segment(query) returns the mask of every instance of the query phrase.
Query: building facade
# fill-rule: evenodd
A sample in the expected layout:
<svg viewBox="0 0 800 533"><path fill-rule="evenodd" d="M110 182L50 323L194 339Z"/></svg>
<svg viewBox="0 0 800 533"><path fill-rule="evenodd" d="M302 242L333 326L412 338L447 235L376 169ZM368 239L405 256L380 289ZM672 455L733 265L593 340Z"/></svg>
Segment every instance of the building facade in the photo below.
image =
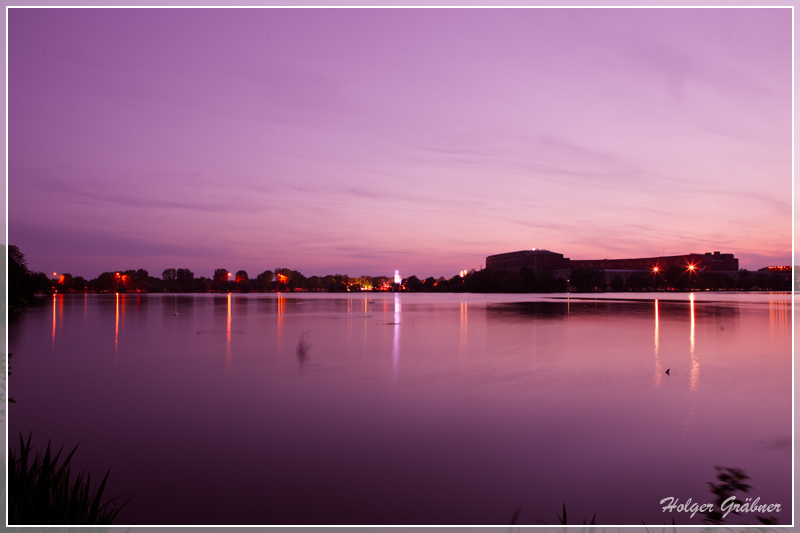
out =
<svg viewBox="0 0 800 533"><path fill-rule="evenodd" d="M568 271L573 268L592 268L618 272L649 271L656 269L662 272L672 266L689 267L698 272L738 273L739 269L738 259L732 254L723 254L718 251L701 254L693 253L682 255L640 258L585 260L570 260L561 254L541 249L532 249L493 255L486 258L486 268L507 270L516 272L525 266L537 272L549 270L555 273L559 271Z"/></svg>
<svg viewBox="0 0 800 533"><path fill-rule="evenodd" d="M570 265L574 268L593 268L607 270L647 270L651 271L657 268L660 272L672 266L679 266L685 268L692 266L695 271L702 272L713 272L738 273L739 269L738 260L733 254L724 254L716 251L703 254L692 253L683 255L640 258L588 260L572 260Z"/></svg>
<svg viewBox="0 0 800 533"><path fill-rule="evenodd" d="M542 249L532 249L493 255L486 258L486 269L498 269L518 272L521 268L526 267L538 272L542 272L546 270L555 271L571 269L570 259L565 257L561 254Z"/></svg>

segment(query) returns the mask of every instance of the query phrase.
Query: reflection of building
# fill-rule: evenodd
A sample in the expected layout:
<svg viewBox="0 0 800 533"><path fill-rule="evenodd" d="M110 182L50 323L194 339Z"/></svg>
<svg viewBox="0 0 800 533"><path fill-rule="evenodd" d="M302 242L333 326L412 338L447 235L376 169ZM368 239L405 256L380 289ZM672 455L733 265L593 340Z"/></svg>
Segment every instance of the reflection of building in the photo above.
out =
<svg viewBox="0 0 800 533"><path fill-rule="evenodd" d="M723 254L718 251L701 254L692 253L683 255L642 258L586 260L571 260L558 253L540 249L534 249L487 256L486 261L486 269L499 269L513 271L526 267L538 272L549 270L554 272L568 270L575 268L590 268L621 272L646 271L653 271L655 267L661 272L672 266L679 266L685 268L691 266L694 271L737 273L739 269L738 261L733 254Z"/></svg>
<svg viewBox="0 0 800 533"><path fill-rule="evenodd" d="M499 269L517 272L524 267L529 268L537 272L547 271L570 270L570 260L561 254L541 249L534 249L506 253L489 256L486 259L486 269Z"/></svg>

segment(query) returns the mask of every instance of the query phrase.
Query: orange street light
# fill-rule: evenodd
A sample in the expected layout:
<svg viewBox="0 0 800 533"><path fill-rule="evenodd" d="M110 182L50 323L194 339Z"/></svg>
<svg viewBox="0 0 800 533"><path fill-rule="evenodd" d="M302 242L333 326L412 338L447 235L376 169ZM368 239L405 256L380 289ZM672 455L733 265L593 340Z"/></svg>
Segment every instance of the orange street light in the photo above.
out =
<svg viewBox="0 0 800 533"><path fill-rule="evenodd" d="M690 271L694 271L695 269L695 265L693 264L689 264L688 266L688 270Z"/></svg>
<svg viewBox="0 0 800 533"><path fill-rule="evenodd" d="M659 267L658 266L654 266L653 268L653 272L656 273L660 272L659 271Z"/></svg>

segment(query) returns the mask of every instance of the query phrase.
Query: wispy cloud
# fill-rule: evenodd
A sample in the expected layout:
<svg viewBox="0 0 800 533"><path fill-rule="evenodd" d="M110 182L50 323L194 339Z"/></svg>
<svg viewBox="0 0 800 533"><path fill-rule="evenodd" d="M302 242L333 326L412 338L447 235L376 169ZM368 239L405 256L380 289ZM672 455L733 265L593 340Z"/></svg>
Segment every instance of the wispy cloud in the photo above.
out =
<svg viewBox="0 0 800 533"><path fill-rule="evenodd" d="M105 258L118 238L144 254L143 243L152 235L155 253L221 249L258 269L274 263L385 268L432 268L442 275L481 261L485 254L540 245L577 257L605 252L634 255L658 249L706 247L716 242L769 255L765 247L785 247L791 162L791 10L401 10L14 10L9 20L9 222L12 228L40 228L23 232L24 245L64 257L70 251L46 236L50 226L67 242L84 239L76 249Z"/></svg>
<svg viewBox="0 0 800 533"><path fill-rule="evenodd" d="M45 193L58 195L69 202L76 202L88 207L107 205L113 205L145 209L174 209L204 212L259 212L265 208L258 198L244 195L238 190L210 183L195 172L182 173L177 176L171 173L164 173L136 175L112 171L105 173L89 168L79 168L59 169L58 173L50 170L32 170L16 167L9 170L12 188L33 195Z"/></svg>

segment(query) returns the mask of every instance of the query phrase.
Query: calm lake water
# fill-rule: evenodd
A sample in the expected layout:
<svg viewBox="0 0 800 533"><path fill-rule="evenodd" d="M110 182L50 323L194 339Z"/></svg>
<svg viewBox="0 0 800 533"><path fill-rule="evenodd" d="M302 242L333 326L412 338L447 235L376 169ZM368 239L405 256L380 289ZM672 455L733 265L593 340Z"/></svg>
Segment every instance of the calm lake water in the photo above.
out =
<svg viewBox="0 0 800 533"><path fill-rule="evenodd" d="M12 447L22 432L43 449L48 441L69 448L80 442L74 465L99 477L111 468L109 496L135 495L117 519L118 524L508 524L519 507L518 524L554 523L565 502L571 522L589 521L596 512L598 524L702 524L701 516L660 510L666 496L701 503L714 502L707 483L715 480L715 465L742 468L750 477L750 497L781 505L780 523L791 523L792 399L791 295L710 293L615 295L500 295L360 294L65 295L43 298L8 327L11 359L9 434ZM756 523L753 514L729 518L728 523Z"/></svg>

